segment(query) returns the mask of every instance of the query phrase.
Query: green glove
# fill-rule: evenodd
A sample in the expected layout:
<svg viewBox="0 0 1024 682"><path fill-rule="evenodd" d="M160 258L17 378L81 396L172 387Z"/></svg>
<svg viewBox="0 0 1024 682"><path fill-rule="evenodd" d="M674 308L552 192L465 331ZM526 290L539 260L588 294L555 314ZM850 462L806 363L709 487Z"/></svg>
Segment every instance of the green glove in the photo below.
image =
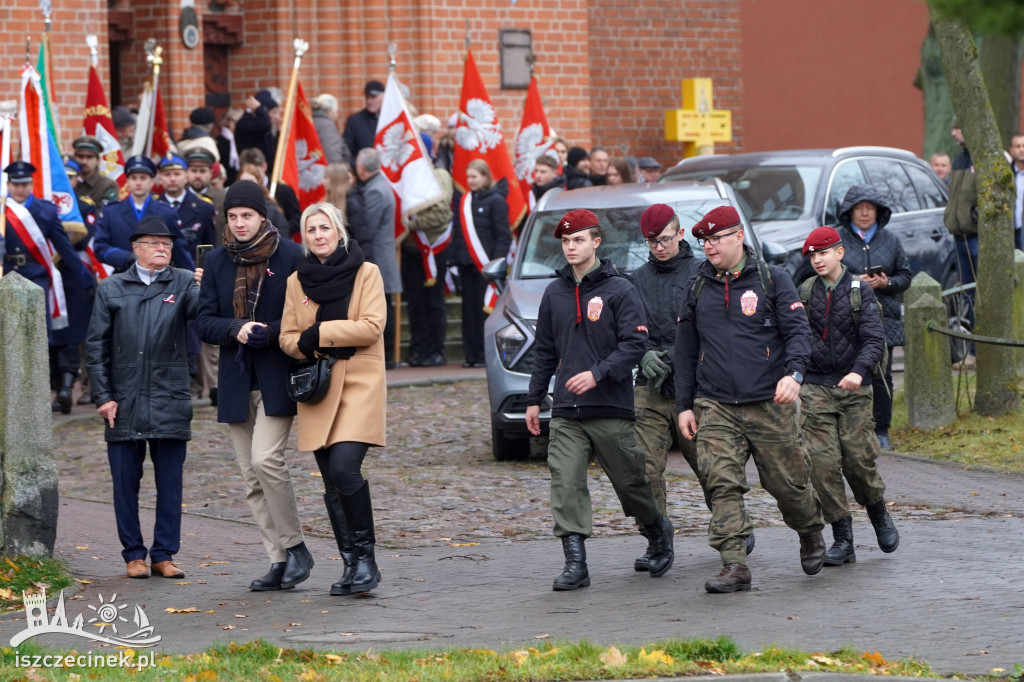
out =
<svg viewBox="0 0 1024 682"><path fill-rule="evenodd" d="M661 358L665 357L668 351L646 351L640 362L640 368L645 378L652 380L660 377L662 380L670 374L671 369Z"/></svg>

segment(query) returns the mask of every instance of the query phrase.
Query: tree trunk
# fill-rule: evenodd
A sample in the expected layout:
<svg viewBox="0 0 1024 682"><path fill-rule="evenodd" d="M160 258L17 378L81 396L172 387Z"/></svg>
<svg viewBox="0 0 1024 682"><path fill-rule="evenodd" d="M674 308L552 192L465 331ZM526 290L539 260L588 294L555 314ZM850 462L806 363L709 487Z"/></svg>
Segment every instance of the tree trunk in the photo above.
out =
<svg viewBox="0 0 1024 682"><path fill-rule="evenodd" d="M1008 148L1011 136L1017 131L1019 119L1021 64L1024 54L1024 43L1020 38L1001 35L986 35L979 39L980 66L998 127L1003 149Z"/></svg>
<svg viewBox="0 0 1024 682"><path fill-rule="evenodd" d="M1014 238L1011 210L1015 203L1015 189L1008 163L1005 158L996 121L981 72L977 49L971 36L962 23L956 20L937 19L933 10L932 25L941 48L943 64L955 113L959 119L967 148L972 155L978 192L979 256L975 310L977 334L999 337L1012 337L1012 309L1006 304L1005 287L1012 281ZM1013 352L1011 348L980 343L976 345L977 367L977 387L975 409L979 414L994 416L1016 411L1021 407L1015 384Z"/></svg>

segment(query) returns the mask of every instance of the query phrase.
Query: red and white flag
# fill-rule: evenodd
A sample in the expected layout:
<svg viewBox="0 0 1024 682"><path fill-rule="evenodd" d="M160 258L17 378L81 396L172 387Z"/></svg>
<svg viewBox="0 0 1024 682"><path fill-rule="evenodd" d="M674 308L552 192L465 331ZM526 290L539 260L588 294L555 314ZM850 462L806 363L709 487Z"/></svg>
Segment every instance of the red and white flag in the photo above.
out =
<svg viewBox="0 0 1024 682"><path fill-rule="evenodd" d="M6 201L6 219L8 227L16 232L33 259L46 268L50 279L50 284L47 302L47 308L50 319L50 328L55 331L68 327L68 319L64 288L61 273L53 263L50 245L29 210L15 201Z"/></svg>
<svg viewBox="0 0 1024 682"><path fill-rule="evenodd" d="M531 76L529 87L525 102L523 116L520 127L516 135L515 150L515 171L522 193L527 199L529 210L533 210L536 202L531 188L533 184L533 173L537 159L551 148L554 142L540 96L536 78Z"/></svg>
<svg viewBox="0 0 1024 682"><path fill-rule="evenodd" d="M41 77L34 67L26 63L21 72L21 96L19 113L21 158L30 162L36 170L33 192L35 196L49 200L52 193L52 185L49 132L47 122L47 117L41 85Z"/></svg>
<svg viewBox="0 0 1024 682"><path fill-rule="evenodd" d="M304 93L301 83L298 83L294 111L291 118L289 134L285 148L280 180L295 190L302 210L313 204L326 199L326 188L324 182L327 164L326 158L313 121L311 109Z"/></svg>
<svg viewBox="0 0 1024 682"><path fill-rule="evenodd" d="M150 158L157 159L163 158L168 152L178 152L169 131L161 95L158 88L154 94L151 84L147 82L141 99L137 121L136 133L133 144L132 155L146 154L148 146Z"/></svg>
<svg viewBox="0 0 1024 682"><path fill-rule="evenodd" d="M88 87L83 126L85 134L96 137L103 146L99 170L102 174L118 183L121 198L125 198L128 193L124 171L125 161L116 133L104 90L95 66L90 66L88 77Z"/></svg>
<svg viewBox="0 0 1024 682"><path fill-rule="evenodd" d="M469 162L475 159L482 159L488 163L494 182L504 178L508 184L507 202L509 211L509 224L515 232L527 211L526 201L517 178L500 126L495 110L470 50L466 57L459 109L458 122L455 132L455 147L452 174L453 180L462 192L467 193L466 169Z"/></svg>

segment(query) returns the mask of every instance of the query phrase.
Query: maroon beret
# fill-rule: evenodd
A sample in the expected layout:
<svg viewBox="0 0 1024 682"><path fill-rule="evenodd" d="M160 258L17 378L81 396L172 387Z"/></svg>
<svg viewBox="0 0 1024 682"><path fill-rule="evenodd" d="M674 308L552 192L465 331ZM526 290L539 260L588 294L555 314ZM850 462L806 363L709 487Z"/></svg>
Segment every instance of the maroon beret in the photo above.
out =
<svg viewBox="0 0 1024 682"><path fill-rule="evenodd" d="M803 255L813 252L819 252L842 243L842 238L834 228L826 226L822 226L815 229L811 232L804 243L802 251Z"/></svg>
<svg viewBox="0 0 1024 682"><path fill-rule="evenodd" d="M720 206L710 211L698 222L693 226L692 231L693 236L700 239L703 239L714 234L741 225L740 217L736 209L730 206Z"/></svg>
<svg viewBox="0 0 1024 682"><path fill-rule="evenodd" d="M674 209L667 205L659 203L651 206L644 211L641 217L640 226L641 232L644 238L654 238L661 233L676 215Z"/></svg>
<svg viewBox="0 0 1024 682"><path fill-rule="evenodd" d="M554 236L557 238L599 225L599 220L593 212L585 209L576 209L566 213L560 220L555 229Z"/></svg>

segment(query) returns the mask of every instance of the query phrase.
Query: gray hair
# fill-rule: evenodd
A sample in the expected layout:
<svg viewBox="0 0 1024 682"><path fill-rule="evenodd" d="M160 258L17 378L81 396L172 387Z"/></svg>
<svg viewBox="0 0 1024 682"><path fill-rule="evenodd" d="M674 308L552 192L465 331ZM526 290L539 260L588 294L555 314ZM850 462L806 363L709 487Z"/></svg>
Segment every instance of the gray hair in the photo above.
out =
<svg viewBox="0 0 1024 682"><path fill-rule="evenodd" d="M308 256L309 250L305 235L306 222L309 218L318 214L324 215L335 229L341 244L347 251L349 238L345 225L345 219L343 211L332 203L324 201L312 204L303 211L300 221L302 238L301 243L303 254Z"/></svg>
<svg viewBox="0 0 1024 682"><path fill-rule="evenodd" d="M356 160L358 164L362 165L365 170L370 173L375 173L380 170L381 164L379 155L375 148L371 147L367 147L360 150L357 155Z"/></svg>
<svg viewBox="0 0 1024 682"><path fill-rule="evenodd" d="M332 113L338 111L338 101L336 97L328 93L322 93L314 98L311 104L312 111L320 110Z"/></svg>

